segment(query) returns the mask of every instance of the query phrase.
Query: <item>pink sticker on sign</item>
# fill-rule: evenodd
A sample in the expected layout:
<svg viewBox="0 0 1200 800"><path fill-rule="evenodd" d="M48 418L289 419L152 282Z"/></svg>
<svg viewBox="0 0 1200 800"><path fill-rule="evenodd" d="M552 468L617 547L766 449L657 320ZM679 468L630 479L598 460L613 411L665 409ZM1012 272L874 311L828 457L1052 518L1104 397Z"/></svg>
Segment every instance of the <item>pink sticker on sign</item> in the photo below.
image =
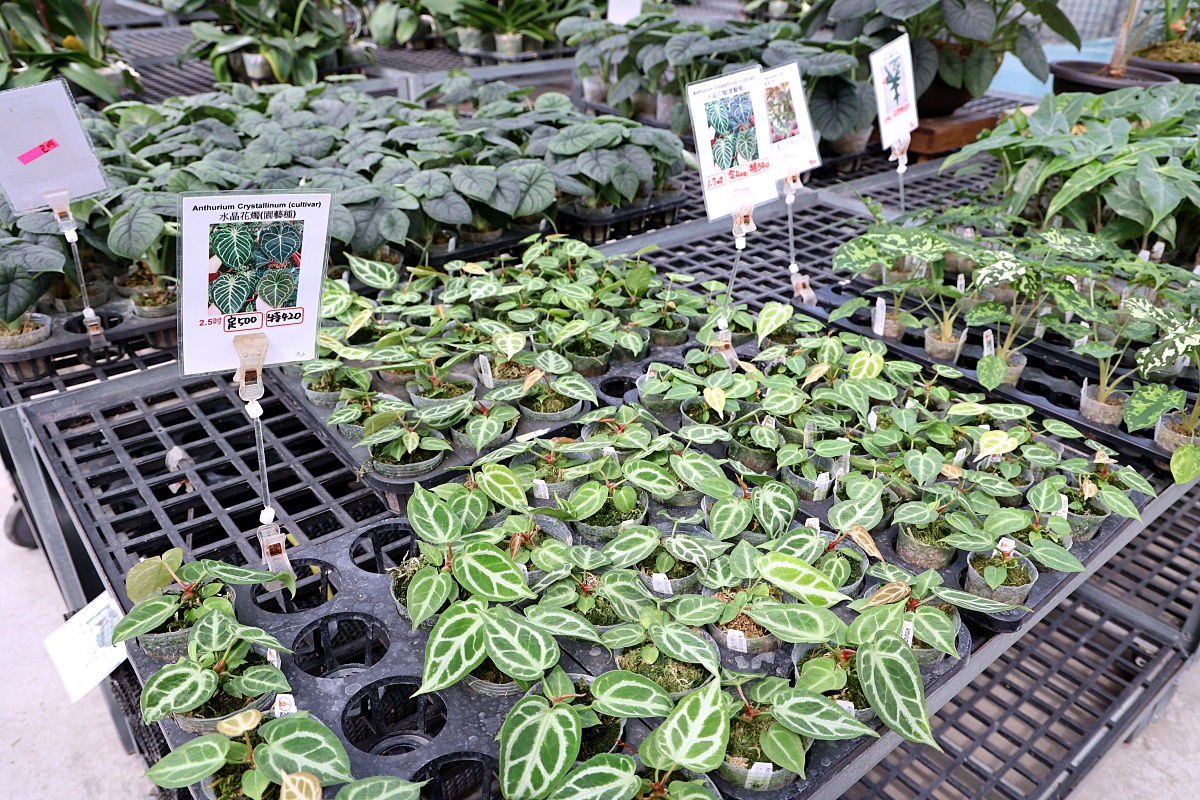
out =
<svg viewBox="0 0 1200 800"><path fill-rule="evenodd" d="M18 159L22 164L27 165L36 159L56 148L59 146L55 139L51 138L39 145L18 156Z"/></svg>

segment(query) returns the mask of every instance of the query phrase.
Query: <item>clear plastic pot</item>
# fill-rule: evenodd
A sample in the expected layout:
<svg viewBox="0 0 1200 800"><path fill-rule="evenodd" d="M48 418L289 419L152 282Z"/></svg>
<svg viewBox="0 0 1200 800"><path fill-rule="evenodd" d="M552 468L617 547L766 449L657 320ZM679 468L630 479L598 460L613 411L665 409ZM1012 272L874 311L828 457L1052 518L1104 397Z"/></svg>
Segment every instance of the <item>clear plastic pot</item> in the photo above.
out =
<svg viewBox="0 0 1200 800"><path fill-rule="evenodd" d="M1008 586L1002 585L994 589L989 586L983 576L976 570L971 562L977 554L989 558L991 553L972 552L968 554L968 563L965 582L965 590L980 597L1014 605L1020 605L1024 603L1038 577L1038 570L1030 559L1023 557L1019 558L1019 563L1023 565L1029 570L1030 582L1021 586Z"/></svg>

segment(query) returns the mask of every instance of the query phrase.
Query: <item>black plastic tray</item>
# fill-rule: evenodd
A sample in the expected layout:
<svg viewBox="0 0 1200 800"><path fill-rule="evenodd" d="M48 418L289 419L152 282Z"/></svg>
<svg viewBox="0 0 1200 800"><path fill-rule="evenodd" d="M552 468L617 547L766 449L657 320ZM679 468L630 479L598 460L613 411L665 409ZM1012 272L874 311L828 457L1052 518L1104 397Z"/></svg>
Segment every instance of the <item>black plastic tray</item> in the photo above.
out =
<svg viewBox="0 0 1200 800"><path fill-rule="evenodd" d="M15 350L0 350L0 363L14 363L56 356L64 353L88 351L90 341L83 323L82 312L51 314L52 331L49 338L39 344ZM123 298L97 307L95 311L101 320L105 336L110 343L117 343L134 337L152 335L158 332L171 331L163 340L164 344L172 338L177 325L176 316L152 318L134 315L131 301ZM97 353L93 360L111 360L114 356L120 358L120 353Z"/></svg>
<svg viewBox="0 0 1200 800"><path fill-rule="evenodd" d="M515 54L503 54L493 51L458 48L458 54L465 57L474 58L485 64L509 64L560 59L574 57L577 48L566 47L549 50L525 51Z"/></svg>

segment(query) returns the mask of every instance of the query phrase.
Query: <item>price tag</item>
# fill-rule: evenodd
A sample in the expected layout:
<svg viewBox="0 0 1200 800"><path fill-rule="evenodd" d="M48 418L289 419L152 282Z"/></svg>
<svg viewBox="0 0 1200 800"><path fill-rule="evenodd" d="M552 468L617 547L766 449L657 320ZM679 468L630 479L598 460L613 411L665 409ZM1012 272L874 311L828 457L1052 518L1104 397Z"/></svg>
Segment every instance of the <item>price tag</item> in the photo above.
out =
<svg viewBox="0 0 1200 800"><path fill-rule="evenodd" d="M625 25L642 13L642 0L609 0L606 13L607 21L617 25Z"/></svg>
<svg viewBox="0 0 1200 800"><path fill-rule="evenodd" d="M736 630L726 630L726 645L728 649L734 652L743 653L747 653L747 640L745 635L742 631Z"/></svg>
<svg viewBox="0 0 1200 800"><path fill-rule="evenodd" d="M1085 335L1076 340L1072 343L1073 347L1077 348L1087 344L1090 338L1090 334L1085 334ZM1081 326L1085 328L1090 328L1089 323L1085 321L1081 321Z"/></svg>
<svg viewBox="0 0 1200 800"><path fill-rule="evenodd" d="M995 349L994 334L991 329L986 329L983 334L983 356L987 357L995 355Z"/></svg>
<svg viewBox="0 0 1200 800"><path fill-rule="evenodd" d="M278 718L293 713L297 710L296 704L293 695L289 693L281 693L276 695L275 701L272 706L272 713L273 717Z"/></svg>
<svg viewBox="0 0 1200 800"><path fill-rule="evenodd" d="M964 273L959 273L956 279L956 290L961 294L965 294L966 288L966 279Z"/></svg>
<svg viewBox="0 0 1200 800"><path fill-rule="evenodd" d="M281 661L278 652L273 648L268 648L266 654L267 661L276 668L281 668Z"/></svg>
<svg viewBox="0 0 1200 800"><path fill-rule="evenodd" d="M311 360L316 357L332 197L330 193L295 190L291 192L183 193L180 197L179 325L181 373L186 376L235 371L240 364L233 340L240 333L252 331L266 336L264 366ZM253 243L272 239L271 258L285 267L267 270L257 284L241 268Z"/></svg>
<svg viewBox="0 0 1200 800"><path fill-rule="evenodd" d="M653 590L659 594L667 596L673 596L673 591L666 573L654 572L651 577Z"/></svg>
<svg viewBox="0 0 1200 800"><path fill-rule="evenodd" d="M763 76L765 95L772 114L770 126L772 130L771 141L772 167L776 180L796 177L795 184L799 184L799 175L821 165L821 160L808 109L805 89L797 62L764 71ZM794 193L795 188L784 188Z"/></svg>
<svg viewBox="0 0 1200 800"><path fill-rule="evenodd" d="M960 357L966 341L969 330L969 328L964 328L959 337L956 349L955 362Z"/></svg>
<svg viewBox="0 0 1200 800"><path fill-rule="evenodd" d="M878 298L872 313L872 331L877 337L882 337L884 334L886 319L886 302L883 297Z"/></svg>
<svg viewBox="0 0 1200 800"><path fill-rule="evenodd" d="M815 482L815 486L813 494L814 501L824 499L829 489L832 478L831 474L827 472L820 473Z"/></svg>
<svg viewBox="0 0 1200 800"><path fill-rule="evenodd" d="M812 289L809 277L798 273L799 272L793 272L791 279L794 294L794 298L798 298L803 306L814 306L818 305L815 293Z"/></svg>
<svg viewBox="0 0 1200 800"><path fill-rule="evenodd" d="M48 208L47 192L66 191L72 201L103 192L108 187L97 156L76 112L74 101L64 80L53 80L38 84L5 91L0 96L0 129L6 133L0 140L0 183L13 211L20 214Z"/></svg>
<svg viewBox="0 0 1200 800"><path fill-rule="evenodd" d="M763 790L767 789L770 783L774 769L774 764L767 762L756 762L748 770L744 788L754 790Z"/></svg>
<svg viewBox="0 0 1200 800"><path fill-rule="evenodd" d="M871 410L867 417L867 423L870 429L873 431L877 430L878 422L877 411Z"/></svg>
<svg viewBox="0 0 1200 800"><path fill-rule="evenodd" d="M126 644L111 645L112 631L123 615L115 599L106 591L93 600L45 638L44 645L57 670L71 702L77 702L108 676L112 671L126 659Z"/></svg>
<svg viewBox="0 0 1200 800"><path fill-rule="evenodd" d="M477 368L485 388L490 389L494 388L494 379L489 358L485 355L481 355L477 361Z"/></svg>
<svg viewBox="0 0 1200 800"><path fill-rule="evenodd" d="M910 133L918 127L918 119L912 56L908 33L902 35L870 54L869 58L876 102L881 145L886 150L891 149L893 145L906 140Z"/></svg>
<svg viewBox="0 0 1200 800"><path fill-rule="evenodd" d="M812 528L817 531L821 530L820 529L820 520L815 517L807 517L803 526Z"/></svg>
<svg viewBox="0 0 1200 800"><path fill-rule="evenodd" d="M1058 510L1052 513L1056 516L1066 519L1068 510L1068 497L1064 494L1059 494L1060 502Z"/></svg>
<svg viewBox="0 0 1200 800"><path fill-rule="evenodd" d="M549 496L548 487L546 481L541 479L533 479L533 486L534 496L539 499L549 500Z"/></svg>
<svg viewBox="0 0 1200 800"><path fill-rule="evenodd" d="M911 647L913 642L914 632L914 624L912 620L907 620L907 619L902 622L901 635L902 639Z"/></svg>
<svg viewBox="0 0 1200 800"><path fill-rule="evenodd" d="M836 700L835 702L841 707L845 710L852 714L857 710L853 702L846 700Z"/></svg>
<svg viewBox="0 0 1200 800"><path fill-rule="evenodd" d="M1150 262L1150 251L1147 249L1143 249L1138 252L1138 257L1145 262Z"/></svg>
<svg viewBox="0 0 1200 800"><path fill-rule="evenodd" d="M927 272L928 266L927 262L923 261L919 261L916 267L914 275L914 279L920 279L924 278Z"/></svg>

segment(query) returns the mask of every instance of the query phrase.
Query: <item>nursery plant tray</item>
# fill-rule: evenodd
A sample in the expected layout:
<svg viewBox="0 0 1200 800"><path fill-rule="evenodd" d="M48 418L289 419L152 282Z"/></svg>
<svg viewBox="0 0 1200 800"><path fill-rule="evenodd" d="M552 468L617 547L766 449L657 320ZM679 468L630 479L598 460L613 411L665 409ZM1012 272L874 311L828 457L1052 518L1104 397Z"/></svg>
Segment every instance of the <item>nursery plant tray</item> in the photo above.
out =
<svg viewBox="0 0 1200 800"><path fill-rule="evenodd" d="M455 260L474 261L485 260L504 253L511 253L526 236L506 231L497 239L490 242L458 244L454 250L448 252L430 253L424 260L427 265L436 268ZM415 246L407 246L404 251L419 263L423 250Z"/></svg>
<svg viewBox="0 0 1200 800"><path fill-rule="evenodd" d="M999 170L999 161L986 157L977 157L943 172L942 167L945 159L937 159L917 164L910 164L903 177L904 191L904 211L911 212L922 209L941 210L948 207L987 200L989 186ZM883 203L886 216L893 217L901 213L899 176L895 170L895 162L891 162L889 169L827 189L828 194L856 203L859 195ZM871 148L879 147L877 143L872 143Z"/></svg>
<svg viewBox="0 0 1200 800"><path fill-rule="evenodd" d="M100 318L107 341L117 346L110 352L93 352L88 349L90 341L83 323L82 313L58 313L50 315L52 327L50 337L38 344L16 350L0 350L0 363L7 364L37 359L51 358L66 353L79 353L82 360L100 363L123 355L119 344L135 337L153 336L159 332L170 332L159 340L166 346L173 338L177 324L175 316L152 318L134 315L130 299L123 298L98 307L94 310Z"/></svg>
<svg viewBox="0 0 1200 800"><path fill-rule="evenodd" d="M680 209L689 204L690 198L686 192L675 198L667 200L651 200L644 206L613 209L611 214L600 217L588 217L582 214L572 205L559 206L555 215L560 229L569 235L579 238L592 245L602 244L609 239L618 239L643 232L649 228L665 228L674 224ZM599 241L588 239L587 232L608 227L608 233Z"/></svg>
<svg viewBox="0 0 1200 800"><path fill-rule="evenodd" d="M460 48L457 52L461 56L478 59L482 64L512 64L533 61L542 61L567 58L573 57L578 49L570 47L564 47L546 50L524 51L514 54L504 54L493 51Z"/></svg>

